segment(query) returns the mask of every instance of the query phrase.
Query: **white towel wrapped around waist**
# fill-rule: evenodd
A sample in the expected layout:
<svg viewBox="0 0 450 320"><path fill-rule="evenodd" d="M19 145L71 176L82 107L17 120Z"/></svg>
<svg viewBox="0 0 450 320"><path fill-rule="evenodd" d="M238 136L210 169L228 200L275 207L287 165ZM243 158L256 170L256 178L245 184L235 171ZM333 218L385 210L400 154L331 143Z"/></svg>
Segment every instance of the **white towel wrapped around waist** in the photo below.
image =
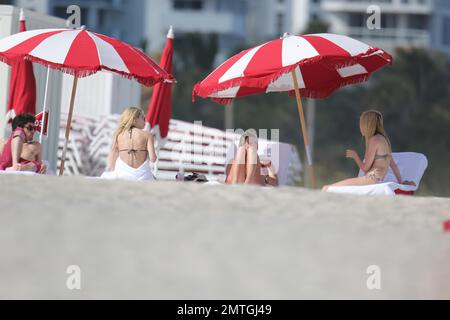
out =
<svg viewBox="0 0 450 320"><path fill-rule="evenodd" d="M116 162L115 169L113 172L106 172L102 174L101 179L107 179L112 180L116 179L134 181L148 181L155 180L150 166L150 162L148 159L137 169L133 168L128 165L123 161L119 157Z"/></svg>

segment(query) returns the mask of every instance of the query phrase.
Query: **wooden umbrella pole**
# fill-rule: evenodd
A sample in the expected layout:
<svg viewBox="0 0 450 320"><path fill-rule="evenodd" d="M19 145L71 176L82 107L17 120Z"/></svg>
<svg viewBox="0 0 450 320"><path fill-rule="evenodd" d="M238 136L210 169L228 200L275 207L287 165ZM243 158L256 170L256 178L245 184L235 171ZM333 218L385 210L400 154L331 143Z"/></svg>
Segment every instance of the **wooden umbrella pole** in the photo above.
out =
<svg viewBox="0 0 450 320"><path fill-rule="evenodd" d="M76 95L78 80L79 79L75 76L74 78L72 92L69 111L66 128L65 137L65 142L62 155L60 167L59 176L63 176L65 167L65 162L68 145L69 140L70 136L72 118L73 114L74 104Z"/></svg>
<svg viewBox="0 0 450 320"><path fill-rule="evenodd" d="M316 187L316 181L315 172L311 155L311 151L309 143L308 131L307 128L303 108L302 101L300 93L297 75L294 68L291 73L292 73L293 80L298 109L300 120L304 141L308 164L309 174L311 181L312 188L315 189Z"/></svg>

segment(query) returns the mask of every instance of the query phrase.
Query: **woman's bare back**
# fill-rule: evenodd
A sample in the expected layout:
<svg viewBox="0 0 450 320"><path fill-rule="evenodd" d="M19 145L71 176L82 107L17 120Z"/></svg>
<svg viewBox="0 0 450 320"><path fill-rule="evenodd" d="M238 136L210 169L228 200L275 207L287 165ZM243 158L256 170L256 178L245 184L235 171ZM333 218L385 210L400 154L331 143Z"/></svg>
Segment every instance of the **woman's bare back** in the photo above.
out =
<svg viewBox="0 0 450 320"><path fill-rule="evenodd" d="M142 166L148 158L148 147L149 133L137 128L133 128L129 131L121 133L117 140L117 145L119 152L119 156L121 160L129 166L136 169Z"/></svg>
<svg viewBox="0 0 450 320"><path fill-rule="evenodd" d="M386 138L380 135L376 135L376 152L374 161L372 167L371 171L376 170L380 178L384 178L388 172L392 160L392 156L390 146Z"/></svg>

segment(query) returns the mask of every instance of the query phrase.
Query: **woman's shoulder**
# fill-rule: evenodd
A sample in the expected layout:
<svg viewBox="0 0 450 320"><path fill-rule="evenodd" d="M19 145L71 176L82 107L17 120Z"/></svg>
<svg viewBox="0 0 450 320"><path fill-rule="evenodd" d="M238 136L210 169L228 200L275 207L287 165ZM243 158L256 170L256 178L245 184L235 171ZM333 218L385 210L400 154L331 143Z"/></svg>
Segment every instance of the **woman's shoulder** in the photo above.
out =
<svg viewBox="0 0 450 320"><path fill-rule="evenodd" d="M386 138L382 135L381 134L377 134L375 135L369 139L369 142L376 143L382 143L387 142Z"/></svg>
<svg viewBox="0 0 450 320"><path fill-rule="evenodd" d="M374 136L369 140L369 144L371 145L378 150L389 150L390 148L390 144L387 138L380 134L378 134Z"/></svg>
<svg viewBox="0 0 450 320"><path fill-rule="evenodd" d="M134 128L133 131L133 135L134 133L137 137L144 138L148 139L152 137L152 135L148 130L144 129Z"/></svg>
<svg viewBox="0 0 450 320"><path fill-rule="evenodd" d="M20 138L20 140L25 141L25 133L23 128L16 128L13 133L12 135L13 139L18 138Z"/></svg>

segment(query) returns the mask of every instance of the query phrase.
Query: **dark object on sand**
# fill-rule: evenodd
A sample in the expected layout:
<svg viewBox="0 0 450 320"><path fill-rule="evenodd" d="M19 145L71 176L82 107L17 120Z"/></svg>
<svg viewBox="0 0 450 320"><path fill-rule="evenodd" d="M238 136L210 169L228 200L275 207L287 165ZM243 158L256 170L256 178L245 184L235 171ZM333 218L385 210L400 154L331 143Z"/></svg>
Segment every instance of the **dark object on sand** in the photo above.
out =
<svg viewBox="0 0 450 320"><path fill-rule="evenodd" d="M194 174L185 177L184 180L184 181L189 182L195 182L204 183L208 182L208 180L205 175L203 175L196 173L192 173Z"/></svg>

